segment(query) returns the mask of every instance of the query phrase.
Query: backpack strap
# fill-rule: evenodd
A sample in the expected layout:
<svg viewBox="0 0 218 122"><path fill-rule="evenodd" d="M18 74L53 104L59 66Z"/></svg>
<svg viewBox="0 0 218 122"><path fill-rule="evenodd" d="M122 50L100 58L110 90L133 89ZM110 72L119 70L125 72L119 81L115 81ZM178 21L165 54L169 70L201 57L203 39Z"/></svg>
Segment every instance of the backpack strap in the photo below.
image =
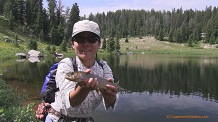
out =
<svg viewBox="0 0 218 122"><path fill-rule="evenodd" d="M76 57L71 57L73 58L70 58L73 65L73 67L74 71L78 71L78 69L76 61Z"/></svg>
<svg viewBox="0 0 218 122"><path fill-rule="evenodd" d="M99 62L101 61L96 60L97 62L102 68L104 71L103 64L104 63Z"/></svg>

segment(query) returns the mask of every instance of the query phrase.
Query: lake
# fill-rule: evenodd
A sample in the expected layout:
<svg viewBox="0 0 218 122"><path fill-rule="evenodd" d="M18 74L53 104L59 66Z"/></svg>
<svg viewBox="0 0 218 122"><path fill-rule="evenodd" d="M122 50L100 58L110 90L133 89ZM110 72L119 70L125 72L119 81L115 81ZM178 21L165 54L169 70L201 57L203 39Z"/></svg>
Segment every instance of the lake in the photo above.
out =
<svg viewBox="0 0 218 122"><path fill-rule="evenodd" d="M218 57L202 56L184 56L174 55L138 54L136 55L122 55L118 56L114 55L99 55L99 59L106 60L113 71L115 80L120 82L120 86L130 91L129 93L120 93L119 101L114 112L113 110L105 111L101 104L94 113L93 117L96 122L146 122L189 122L187 121L196 122L217 121L218 117ZM6 82L18 90L20 94L26 94L30 97L27 103L32 102L40 103L39 95L44 79L47 74L51 65L60 60L61 59L44 59L39 62L32 63L27 60L21 61L2 61L2 65L0 65L3 70L3 77Z"/></svg>

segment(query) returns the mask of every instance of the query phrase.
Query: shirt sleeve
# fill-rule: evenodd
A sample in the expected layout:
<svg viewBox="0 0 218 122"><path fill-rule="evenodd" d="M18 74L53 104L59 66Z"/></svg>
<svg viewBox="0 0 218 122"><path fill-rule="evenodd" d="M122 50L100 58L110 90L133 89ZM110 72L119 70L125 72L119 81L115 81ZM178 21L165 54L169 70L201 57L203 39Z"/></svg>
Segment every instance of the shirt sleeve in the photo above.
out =
<svg viewBox="0 0 218 122"><path fill-rule="evenodd" d="M103 65L103 75L105 79L107 79L112 78L114 82L113 74L111 69L107 63L106 61L101 61L101 62ZM103 103L105 110L108 110L111 106L114 111L118 103L119 98L119 94L117 92L116 97L116 99L114 103L112 105L108 106L106 106L105 101L103 98Z"/></svg>
<svg viewBox="0 0 218 122"><path fill-rule="evenodd" d="M105 110L108 110L111 106L114 111L118 103L119 98L119 94L117 93L116 95L116 99L114 103L112 105L106 106L105 101L103 98L103 103Z"/></svg>
<svg viewBox="0 0 218 122"><path fill-rule="evenodd" d="M56 78L57 88L58 86L59 90L62 102L61 100L61 102L66 108L70 108L71 106L70 107L69 95L70 91L74 89L76 84L75 82L71 82L65 78L66 74L70 72L71 72L75 71L73 70L73 66L71 61L68 57L67 59L64 59L61 61L60 62L57 69Z"/></svg>

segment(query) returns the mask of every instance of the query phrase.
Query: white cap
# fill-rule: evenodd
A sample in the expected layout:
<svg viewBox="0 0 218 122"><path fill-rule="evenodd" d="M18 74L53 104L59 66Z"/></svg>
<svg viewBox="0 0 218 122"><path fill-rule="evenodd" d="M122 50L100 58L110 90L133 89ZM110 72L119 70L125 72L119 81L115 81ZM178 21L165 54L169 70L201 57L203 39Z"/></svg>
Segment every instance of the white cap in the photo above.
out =
<svg viewBox="0 0 218 122"><path fill-rule="evenodd" d="M79 21L75 23L73 29L72 38L75 38L73 37L79 33L87 31L90 32L94 33L100 37L100 30L98 24L92 21L86 20L81 20L83 21Z"/></svg>

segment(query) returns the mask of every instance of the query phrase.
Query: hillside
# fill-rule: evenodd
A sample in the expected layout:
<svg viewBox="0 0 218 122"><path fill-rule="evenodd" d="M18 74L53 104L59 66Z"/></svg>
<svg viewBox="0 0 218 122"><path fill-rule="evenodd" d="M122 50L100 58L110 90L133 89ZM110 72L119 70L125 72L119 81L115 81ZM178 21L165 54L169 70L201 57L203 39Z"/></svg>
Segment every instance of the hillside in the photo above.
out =
<svg viewBox="0 0 218 122"><path fill-rule="evenodd" d="M162 54L173 54L190 55L218 55L217 51L218 51L217 45L211 45L200 42L199 42L196 44L194 44L194 47L188 47L187 43L172 43L165 41L161 41L157 40L153 37L149 36L145 36L145 37L140 38L142 39L131 37L129 39L129 43L125 43L125 39L121 39L120 43L121 47L121 52L132 51L137 53L141 53L143 54L147 53Z"/></svg>
<svg viewBox="0 0 218 122"><path fill-rule="evenodd" d="M216 48L216 45L212 45L206 44L200 42L193 47L188 47L187 44L183 43L171 43L164 41L159 41L154 38L155 37L146 36L141 38L135 37L130 37L128 38L129 42L127 43L126 43L124 38L123 37L120 41L121 49L120 48L121 53L125 54L126 52L141 53L143 54L148 53L169 54L176 54L203 55L217 55L218 48ZM9 30L8 27L8 20L6 19L2 16L0 16L0 55L1 59L6 59L15 57L15 53L20 52L27 53L28 51L27 46L26 48L27 43L30 39L30 33L26 32L24 28L18 25L14 25L13 30L13 31ZM38 50L46 52L45 51L44 49L48 46L46 45L48 44L42 43L38 41ZM19 46L14 45L16 44L11 42L15 40L15 38L16 33L20 41L19 42ZM7 37L8 37L10 41L9 42L5 42L6 38ZM72 52L70 48L69 49L67 49L71 51L67 51L70 53Z"/></svg>
<svg viewBox="0 0 218 122"><path fill-rule="evenodd" d="M7 19L5 17L1 16L0 17L0 55L1 59L13 58L17 52L22 52L27 53L28 51L28 49L26 47L27 43L30 39L31 37L31 35L27 30L26 31L24 26L21 26L14 23L13 26L13 30L10 30L9 27L9 23ZM40 42L38 42L38 49L40 50L44 49L47 45ZM15 43L14 43L16 34L19 41L18 42L19 47L18 45L17 47ZM34 37L33 38L34 40Z"/></svg>

